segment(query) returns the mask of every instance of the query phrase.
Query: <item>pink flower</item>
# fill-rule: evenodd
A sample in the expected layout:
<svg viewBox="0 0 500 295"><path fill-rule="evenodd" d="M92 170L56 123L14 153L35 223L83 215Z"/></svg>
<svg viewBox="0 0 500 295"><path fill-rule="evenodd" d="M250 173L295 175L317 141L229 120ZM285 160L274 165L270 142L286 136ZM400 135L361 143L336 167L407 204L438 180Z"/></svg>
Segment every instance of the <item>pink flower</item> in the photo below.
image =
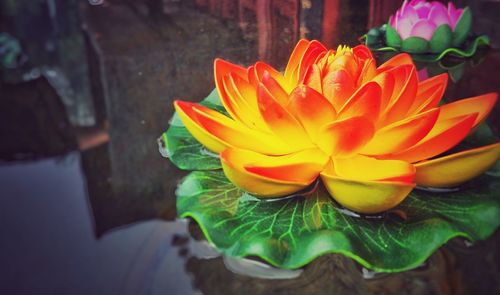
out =
<svg viewBox="0 0 500 295"><path fill-rule="evenodd" d="M447 7L443 4L436 1L428 2L424 0L413 0L409 1L405 0L401 8L397 11L395 15L390 17L389 23L398 33L403 41L404 40L410 37L420 37L428 41L430 41L436 29L443 24L448 25L453 32L457 24L464 10L465 9L457 9L451 1Z"/></svg>

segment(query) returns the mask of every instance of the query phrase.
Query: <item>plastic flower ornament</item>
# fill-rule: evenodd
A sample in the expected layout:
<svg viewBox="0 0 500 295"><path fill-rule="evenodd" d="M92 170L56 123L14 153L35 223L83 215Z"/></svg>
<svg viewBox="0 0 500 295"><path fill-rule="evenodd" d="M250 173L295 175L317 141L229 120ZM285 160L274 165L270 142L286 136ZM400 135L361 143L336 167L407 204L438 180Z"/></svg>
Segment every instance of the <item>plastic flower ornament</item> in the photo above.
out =
<svg viewBox="0 0 500 295"><path fill-rule="evenodd" d="M470 35L472 23L472 15L468 7L462 8L456 8L454 4L450 2L446 6L442 3L437 1L415 0L408 1L406 0L397 12L389 18L388 24L380 28L373 28L366 36L367 45L374 45L379 41L381 36L385 35L385 43L380 50L387 50L391 49L420 54L425 53L440 54L434 59L439 59L449 52L459 56L471 56L476 50L477 46L485 44L489 44L489 39L485 36L480 36L466 46L464 45Z"/></svg>
<svg viewBox="0 0 500 295"><path fill-rule="evenodd" d="M389 20L390 27L386 32L388 45L395 46L403 46L405 51L414 52L424 52L429 51L438 53L451 46L460 46L469 34L471 27L471 14L469 9L456 9L453 3L449 2L447 7L439 1L426 2L425 0L413 0L409 2L405 1L400 9ZM393 28L397 31L398 36L393 35Z"/></svg>
<svg viewBox="0 0 500 295"><path fill-rule="evenodd" d="M217 58L214 65L215 84L227 115L195 103L176 100L174 106L187 130L209 150L219 154L225 176L238 187L260 198L281 197L299 192L320 179L333 199L348 209L363 213L375 213L390 209L401 203L416 185L431 187L453 187L479 175L496 163L500 156L500 143L435 158L456 145L486 118L496 101L498 94L490 93L438 106L447 85L447 74L442 74L422 81L418 80L416 69L409 55L400 54L377 67L369 49L363 45L351 48L341 46L334 50L328 50L320 42L302 40L296 45L283 74L261 61L247 68Z"/></svg>

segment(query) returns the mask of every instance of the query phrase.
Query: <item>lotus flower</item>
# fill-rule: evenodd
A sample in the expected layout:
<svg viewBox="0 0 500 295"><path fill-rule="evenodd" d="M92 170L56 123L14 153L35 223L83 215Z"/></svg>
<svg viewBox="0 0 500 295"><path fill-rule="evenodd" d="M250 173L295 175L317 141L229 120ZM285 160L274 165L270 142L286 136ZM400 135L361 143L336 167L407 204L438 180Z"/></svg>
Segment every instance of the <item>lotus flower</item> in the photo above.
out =
<svg viewBox="0 0 500 295"><path fill-rule="evenodd" d="M435 1L429 2L422 0L411 0L411 2L405 1L399 10L394 15L390 17L386 32L386 40L388 45L395 47L402 47L404 51L416 53L421 53L429 51L438 53L452 46L458 47L464 42L469 33L471 28L472 18L469 8L461 9L455 8L454 4L450 2L447 7L440 2Z"/></svg>
<svg viewBox="0 0 500 295"><path fill-rule="evenodd" d="M482 173L496 163L500 155L500 143L437 158L433 158L458 144L466 135L485 119L497 99L497 94L491 93L438 106L447 84L447 74L442 74L422 81L418 80L415 67L409 55L402 53L377 67L369 49L363 45L352 48L340 47L336 50L328 50L318 41L301 40L295 47L283 74L263 62L258 62L246 68L216 58L214 65L215 83L227 115L195 103L176 100L174 105L183 123L191 134L210 151L220 154L221 163L226 177L240 188L262 198L286 196L305 189L319 178L335 200L346 208L363 213L375 213L390 209L400 203L416 185L432 187L448 187L458 185Z"/></svg>

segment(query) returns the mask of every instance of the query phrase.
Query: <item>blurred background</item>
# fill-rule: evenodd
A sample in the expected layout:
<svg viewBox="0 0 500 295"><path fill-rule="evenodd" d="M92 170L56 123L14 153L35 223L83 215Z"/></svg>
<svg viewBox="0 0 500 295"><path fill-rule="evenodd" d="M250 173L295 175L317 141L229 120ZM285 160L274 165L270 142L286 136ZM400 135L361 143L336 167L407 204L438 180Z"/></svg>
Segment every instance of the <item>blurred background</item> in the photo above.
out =
<svg viewBox="0 0 500 295"><path fill-rule="evenodd" d="M279 294L500 294L500 233L473 246L457 238L438 251L421 268L398 274L376 274L339 255L327 255L316 260L302 270L287 272L221 257L206 243L195 223L176 219L175 188L184 174L158 153L157 139L166 128L173 113L172 100L177 99L200 101L213 90L213 59L219 57L244 65L263 60L278 68L283 68L292 49L300 38L317 39L333 49L339 44L357 45L370 28L384 24L403 1L392 0L0 0L0 236L0 294L230 294L234 293ZM500 1L454 1L457 6L470 6L474 17L473 32L490 35L493 47L469 59L419 65L419 76L430 76L447 71L452 79L445 97L456 99L499 90L500 44L499 21ZM499 108L498 104L489 119L495 133L499 135Z"/></svg>

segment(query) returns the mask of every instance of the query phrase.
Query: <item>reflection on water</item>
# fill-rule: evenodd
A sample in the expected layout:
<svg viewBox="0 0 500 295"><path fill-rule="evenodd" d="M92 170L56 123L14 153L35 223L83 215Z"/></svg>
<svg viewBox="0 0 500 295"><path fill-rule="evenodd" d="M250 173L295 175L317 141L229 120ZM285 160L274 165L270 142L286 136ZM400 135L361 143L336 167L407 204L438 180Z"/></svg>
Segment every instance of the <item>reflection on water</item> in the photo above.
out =
<svg viewBox="0 0 500 295"><path fill-rule="evenodd" d="M192 222L176 219L175 190L185 172L179 171L158 153L157 138L166 129L173 110L171 103L176 98L199 101L213 89L212 62L218 56L242 64L248 64L260 58L282 68L294 43L299 37L319 38L331 47L341 42L353 44L369 27L383 23L401 1L381 0L359 1L283 1L271 0L210 1L206 0L180 1L167 0L91 2L39 0L31 18L15 17L28 1L2 1L0 30L8 30L21 41L23 52L31 59L25 68L2 70L0 89L0 187L0 233L2 237L0 293L14 294L308 294L488 294L500 290L498 267L500 234L471 246L457 238L439 250L423 265L415 270L396 274L377 274L362 268L351 259L338 255L325 255L298 271L274 270L255 261L220 257L205 240L199 228ZM497 70L500 65L500 52L493 50L484 55L484 61L421 66L427 70L422 75L432 76L444 69L455 73L446 94L448 98L462 98L500 89ZM499 3L476 1L471 6L480 16L478 29L491 35L495 45L499 42L494 30ZM63 69L56 73L65 86L50 80L50 73L25 81L13 79L31 73L33 69ZM95 125L84 127L71 118L79 109L84 114L92 114ZM496 136L500 134L500 116L491 115L489 119ZM79 15L86 29L84 33L74 27L75 14ZM29 27L37 24L41 33L31 39ZM404 212L392 212L386 217L404 219ZM55 14L43 15L49 5L55 5ZM72 24L67 32L60 27L67 22ZM70 89L76 98L61 94ZM75 47L74 55L63 56ZM498 104L492 114L500 113Z"/></svg>

